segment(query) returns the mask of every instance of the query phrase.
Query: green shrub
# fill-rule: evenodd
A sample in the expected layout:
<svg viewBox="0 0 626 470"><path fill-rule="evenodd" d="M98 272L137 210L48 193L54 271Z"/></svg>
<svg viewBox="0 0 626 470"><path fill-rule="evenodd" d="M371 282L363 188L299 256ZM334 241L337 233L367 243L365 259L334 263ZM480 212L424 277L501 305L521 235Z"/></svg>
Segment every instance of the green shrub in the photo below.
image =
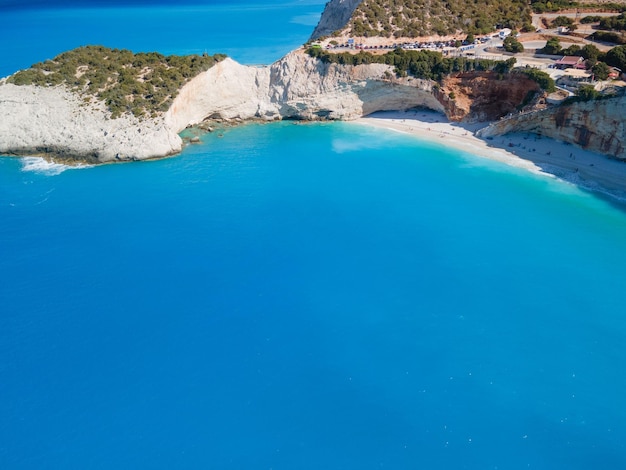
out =
<svg viewBox="0 0 626 470"><path fill-rule="evenodd" d="M562 49L560 44L560 40L556 37L553 37L549 39L544 47L541 51L542 53L550 55L556 55L561 53Z"/></svg>
<svg viewBox="0 0 626 470"><path fill-rule="evenodd" d="M593 39L600 41L607 42L615 44L625 44L626 41L622 35L612 32L601 31L597 31L592 34Z"/></svg>
<svg viewBox="0 0 626 470"><path fill-rule="evenodd" d="M608 51L604 59L607 64L618 68L623 71L626 71L626 46L617 46Z"/></svg>
<svg viewBox="0 0 626 470"><path fill-rule="evenodd" d="M531 4L532 8L535 13L556 12L564 9L571 8L577 6L577 2L568 0L531 0Z"/></svg>
<svg viewBox="0 0 626 470"><path fill-rule="evenodd" d="M609 66L603 62L597 62L592 68L591 70L594 75L595 79L600 80L605 80L608 78L610 71L611 71Z"/></svg>
<svg viewBox="0 0 626 470"><path fill-rule="evenodd" d="M515 53L523 52L524 50L524 46L515 38L511 36L506 37L503 42L503 46L505 50L505 51Z"/></svg>
<svg viewBox="0 0 626 470"><path fill-rule="evenodd" d="M309 55L327 63L335 63L343 65L358 65L364 63L381 63L393 66L397 76L403 77L409 75L417 78L430 79L437 81L441 80L444 76L457 72L484 71L493 71L497 73L508 73L517 61L514 57L506 61L497 61L482 59L473 59L462 57L444 57L439 52L427 50L411 50L397 49L382 55L376 55L362 51L357 54L343 53L331 53L321 49L309 48L307 51Z"/></svg>
<svg viewBox="0 0 626 470"><path fill-rule="evenodd" d="M600 98L601 94L597 91L595 89L592 85L584 85L579 88L576 93L577 101L585 101L594 100Z"/></svg>
<svg viewBox="0 0 626 470"><path fill-rule="evenodd" d="M518 28L531 23L531 10L527 0L476 0L469 2L462 0L449 0L445 2L425 0L363 0L356 8L347 26L347 30L354 36L371 37L375 36L416 37L436 34L442 36L462 32L466 34L485 34L494 30L495 24L503 27Z"/></svg>
<svg viewBox="0 0 626 470"><path fill-rule="evenodd" d="M584 17L580 20L581 25L582 24L588 24L598 22L602 19L602 17L597 15L589 15Z"/></svg>
<svg viewBox="0 0 626 470"><path fill-rule="evenodd" d="M537 83L542 89L549 93L556 91L556 87L553 79L547 73L537 69L533 68L526 69L517 69L518 71Z"/></svg>
<svg viewBox="0 0 626 470"><path fill-rule="evenodd" d="M626 14L620 14L619 16L602 18L599 23L599 28L606 30L611 30L622 31L626 30Z"/></svg>
<svg viewBox="0 0 626 470"><path fill-rule="evenodd" d="M561 51L563 55L570 56L582 56L582 50L580 46L576 44L572 44L572 45L565 49Z"/></svg>
<svg viewBox="0 0 626 470"><path fill-rule="evenodd" d="M566 16L558 16L551 22L551 26L554 28L566 26L564 27L571 27L574 23L574 21L570 18Z"/></svg>

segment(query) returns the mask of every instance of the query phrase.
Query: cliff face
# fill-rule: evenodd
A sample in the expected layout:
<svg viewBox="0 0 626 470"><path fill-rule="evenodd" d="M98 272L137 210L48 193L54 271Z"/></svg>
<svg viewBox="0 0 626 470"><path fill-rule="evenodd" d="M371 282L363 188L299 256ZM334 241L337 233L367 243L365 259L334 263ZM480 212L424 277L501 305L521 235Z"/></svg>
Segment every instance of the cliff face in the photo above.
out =
<svg viewBox="0 0 626 470"><path fill-rule="evenodd" d="M5 84L0 87L0 152L20 155L47 154L70 159L76 157L92 162L103 162L154 158L175 154L182 149L182 140L162 119L140 120L128 114L118 119L107 119L108 113L102 103L86 103L62 86L53 87L19 86Z"/></svg>
<svg viewBox="0 0 626 470"><path fill-rule="evenodd" d="M490 72L467 72L453 75L445 78L436 96L445 108L448 118L453 121L471 120L476 121L489 121L494 120L513 112L529 97L541 91L539 85L522 74L510 74L504 79L499 80L496 73Z"/></svg>
<svg viewBox="0 0 626 470"><path fill-rule="evenodd" d="M388 78L391 67L381 64L373 64L354 66L326 64L301 52L293 52L271 66L262 68L246 67L226 59L191 81L182 89L166 116L166 122L178 132L190 124L196 124L208 118L233 119L301 119L305 120L334 119L351 120L379 110L405 109L422 105L443 112L443 107L432 95L432 83L424 80Z"/></svg>
<svg viewBox="0 0 626 470"><path fill-rule="evenodd" d="M310 39L313 40L329 35L338 30L342 29L350 20L355 10L363 0L332 0L327 3L317 26L312 34Z"/></svg>
<svg viewBox="0 0 626 470"><path fill-rule="evenodd" d="M498 121L483 129L480 135L486 137L514 132L532 132L562 141L573 143L586 149L613 156L619 159L626 160L626 123L623 112L626 106L626 94L616 98L575 103L545 110L516 116Z"/></svg>

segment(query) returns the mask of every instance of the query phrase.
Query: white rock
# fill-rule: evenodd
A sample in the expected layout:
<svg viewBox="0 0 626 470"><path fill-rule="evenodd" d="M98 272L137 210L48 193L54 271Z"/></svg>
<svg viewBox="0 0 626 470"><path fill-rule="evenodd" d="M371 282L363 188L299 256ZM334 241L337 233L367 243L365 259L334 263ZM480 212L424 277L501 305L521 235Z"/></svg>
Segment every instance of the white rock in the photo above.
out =
<svg viewBox="0 0 626 470"><path fill-rule="evenodd" d="M64 86L53 87L19 86L5 84L0 87L0 152L24 154L50 153L63 156L92 159L102 162L121 160L146 159L165 156L179 152L182 147L182 139L166 125L163 118L140 120L133 116L125 115L117 119L111 119L102 102L86 103L77 95L69 91Z"/></svg>

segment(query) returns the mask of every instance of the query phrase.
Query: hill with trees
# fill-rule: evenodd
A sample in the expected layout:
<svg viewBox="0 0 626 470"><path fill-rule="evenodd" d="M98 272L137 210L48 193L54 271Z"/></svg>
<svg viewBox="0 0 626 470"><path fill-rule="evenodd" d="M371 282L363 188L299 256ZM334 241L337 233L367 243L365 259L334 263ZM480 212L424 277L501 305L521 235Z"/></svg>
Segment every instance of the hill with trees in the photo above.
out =
<svg viewBox="0 0 626 470"><path fill-rule="evenodd" d="M485 34L499 27L508 27L514 29L520 29L531 22L531 6L527 0L448 0L444 1L428 0L363 0L357 7L342 32L359 37L420 37L432 35L444 36L461 33Z"/></svg>
<svg viewBox="0 0 626 470"><path fill-rule="evenodd" d="M220 54L214 55L165 56L158 53L134 53L128 50L107 48L102 46L85 46L61 54L53 59L38 63L9 77L7 82L17 85L27 85L50 86L64 85L83 95L86 101L93 97L106 103L113 119L127 112L137 116L154 116L167 110L181 87L192 78L226 57Z"/></svg>

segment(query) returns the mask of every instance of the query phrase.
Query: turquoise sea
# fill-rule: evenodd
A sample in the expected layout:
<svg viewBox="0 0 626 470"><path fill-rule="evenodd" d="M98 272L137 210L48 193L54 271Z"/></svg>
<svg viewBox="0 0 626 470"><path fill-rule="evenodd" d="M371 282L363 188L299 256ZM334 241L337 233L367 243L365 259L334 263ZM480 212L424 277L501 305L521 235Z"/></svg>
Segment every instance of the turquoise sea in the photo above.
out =
<svg viewBox="0 0 626 470"><path fill-rule="evenodd" d="M623 206L568 184L398 134L347 123L285 124L247 125L204 136L202 145L190 146L178 157L158 161L69 169L33 159L0 158L0 469L76 468L333 469L513 469L573 470L626 468L626 212ZM24 45L30 63L82 42L165 52L224 51L204 44L202 23L220 24L228 40L215 36L211 42L228 45L248 63L272 60L307 39L312 27L291 20L321 13L320 1L237 9L237 35L225 27L236 7L212 5L190 15L188 23L168 35L157 34L166 19L182 15L181 7L35 10L7 9L9 34L2 37L3 69L24 59L7 44L38 37L39 28L24 30L30 18L52 17L41 50ZM141 35L110 27L112 17L123 24L129 17L142 18ZM281 33L277 20L286 21L292 40ZM83 28L75 32L66 26L78 17Z"/></svg>

